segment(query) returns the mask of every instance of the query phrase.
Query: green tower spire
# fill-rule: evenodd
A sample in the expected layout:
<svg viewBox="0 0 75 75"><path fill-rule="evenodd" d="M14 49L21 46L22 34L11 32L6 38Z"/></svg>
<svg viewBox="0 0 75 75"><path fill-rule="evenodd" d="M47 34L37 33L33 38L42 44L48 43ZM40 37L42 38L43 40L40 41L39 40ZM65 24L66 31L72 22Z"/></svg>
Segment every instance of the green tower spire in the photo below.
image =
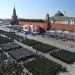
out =
<svg viewBox="0 0 75 75"><path fill-rule="evenodd" d="M15 5L14 5L12 18L11 21L11 25L18 25L18 19L16 13Z"/></svg>

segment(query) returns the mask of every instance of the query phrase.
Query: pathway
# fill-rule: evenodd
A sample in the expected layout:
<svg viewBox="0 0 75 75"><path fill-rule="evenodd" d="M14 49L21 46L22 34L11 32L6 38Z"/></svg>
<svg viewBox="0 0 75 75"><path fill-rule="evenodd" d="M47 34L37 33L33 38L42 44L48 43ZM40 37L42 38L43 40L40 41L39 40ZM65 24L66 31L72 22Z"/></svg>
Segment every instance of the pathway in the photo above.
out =
<svg viewBox="0 0 75 75"><path fill-rule="evenodd" d="M47 44L53 45L59 48L68 50L69 51L75 52L75 46L75 42L66 41L58 40L54 38L49 37L45 36L47 37L43 36L39 36L39 35L34 36L30 35L26 35L23 33L19 33L21 32L15 34L23 37L25 38L26 36L27 38L36 40ZM71 48L71 44L72 46L73 44L74 48Z"/></svg>

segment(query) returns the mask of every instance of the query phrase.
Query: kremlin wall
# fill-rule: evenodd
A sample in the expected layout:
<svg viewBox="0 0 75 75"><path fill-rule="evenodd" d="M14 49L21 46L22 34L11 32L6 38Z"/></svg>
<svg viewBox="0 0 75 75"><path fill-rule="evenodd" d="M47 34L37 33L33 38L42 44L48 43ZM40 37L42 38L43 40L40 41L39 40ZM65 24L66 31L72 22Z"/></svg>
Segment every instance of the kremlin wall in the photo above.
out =
<svg viewBox="0 0 75 75"><path fill-rule="evenodd" d="M11 21L11 24L14 25L18 25L24 28L22 29L25 30L32 30L30 29L35 30L39 29L39 27L45 29L46 31L49 26L49 29L55 30L59 30L66 31L75 32L75 17L72 17L66 16L60 11L57 12L54 16L50 17L49 14L47 14L45 19L18 19L16 14L16 10L14 6L13 13Z"/></svg>

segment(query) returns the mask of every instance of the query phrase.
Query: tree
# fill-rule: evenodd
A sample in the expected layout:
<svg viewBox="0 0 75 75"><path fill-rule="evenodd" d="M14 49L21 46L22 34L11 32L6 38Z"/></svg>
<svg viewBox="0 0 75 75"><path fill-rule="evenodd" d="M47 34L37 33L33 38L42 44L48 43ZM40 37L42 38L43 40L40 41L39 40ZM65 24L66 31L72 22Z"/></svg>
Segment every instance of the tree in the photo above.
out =
<svg viewBox="0 0 75 75"><path fill-rule="evenodd" d="M46 32L44 28L40 27L39 26L39 30L38 30L40 34L42 34Z"/></svg>

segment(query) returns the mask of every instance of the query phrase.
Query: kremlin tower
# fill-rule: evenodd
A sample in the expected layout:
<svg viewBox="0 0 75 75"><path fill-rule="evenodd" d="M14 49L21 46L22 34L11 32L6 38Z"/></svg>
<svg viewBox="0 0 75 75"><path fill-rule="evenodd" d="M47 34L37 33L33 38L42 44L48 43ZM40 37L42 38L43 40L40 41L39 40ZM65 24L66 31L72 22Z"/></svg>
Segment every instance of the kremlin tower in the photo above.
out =
<svg viewBox="0 0 75 75"><path fill-rule="evenodd" d="M11 21L11 25L18 25L18 18L17 18L15 6L14 5L13 13Z"/></svg>
<svg viewBox="0 0 75 75"><path fill-rule="evenodd" d="M52 29L51 28L51 26L49 14L47 14L46 17L47 29L48 30Z"/></svg>

